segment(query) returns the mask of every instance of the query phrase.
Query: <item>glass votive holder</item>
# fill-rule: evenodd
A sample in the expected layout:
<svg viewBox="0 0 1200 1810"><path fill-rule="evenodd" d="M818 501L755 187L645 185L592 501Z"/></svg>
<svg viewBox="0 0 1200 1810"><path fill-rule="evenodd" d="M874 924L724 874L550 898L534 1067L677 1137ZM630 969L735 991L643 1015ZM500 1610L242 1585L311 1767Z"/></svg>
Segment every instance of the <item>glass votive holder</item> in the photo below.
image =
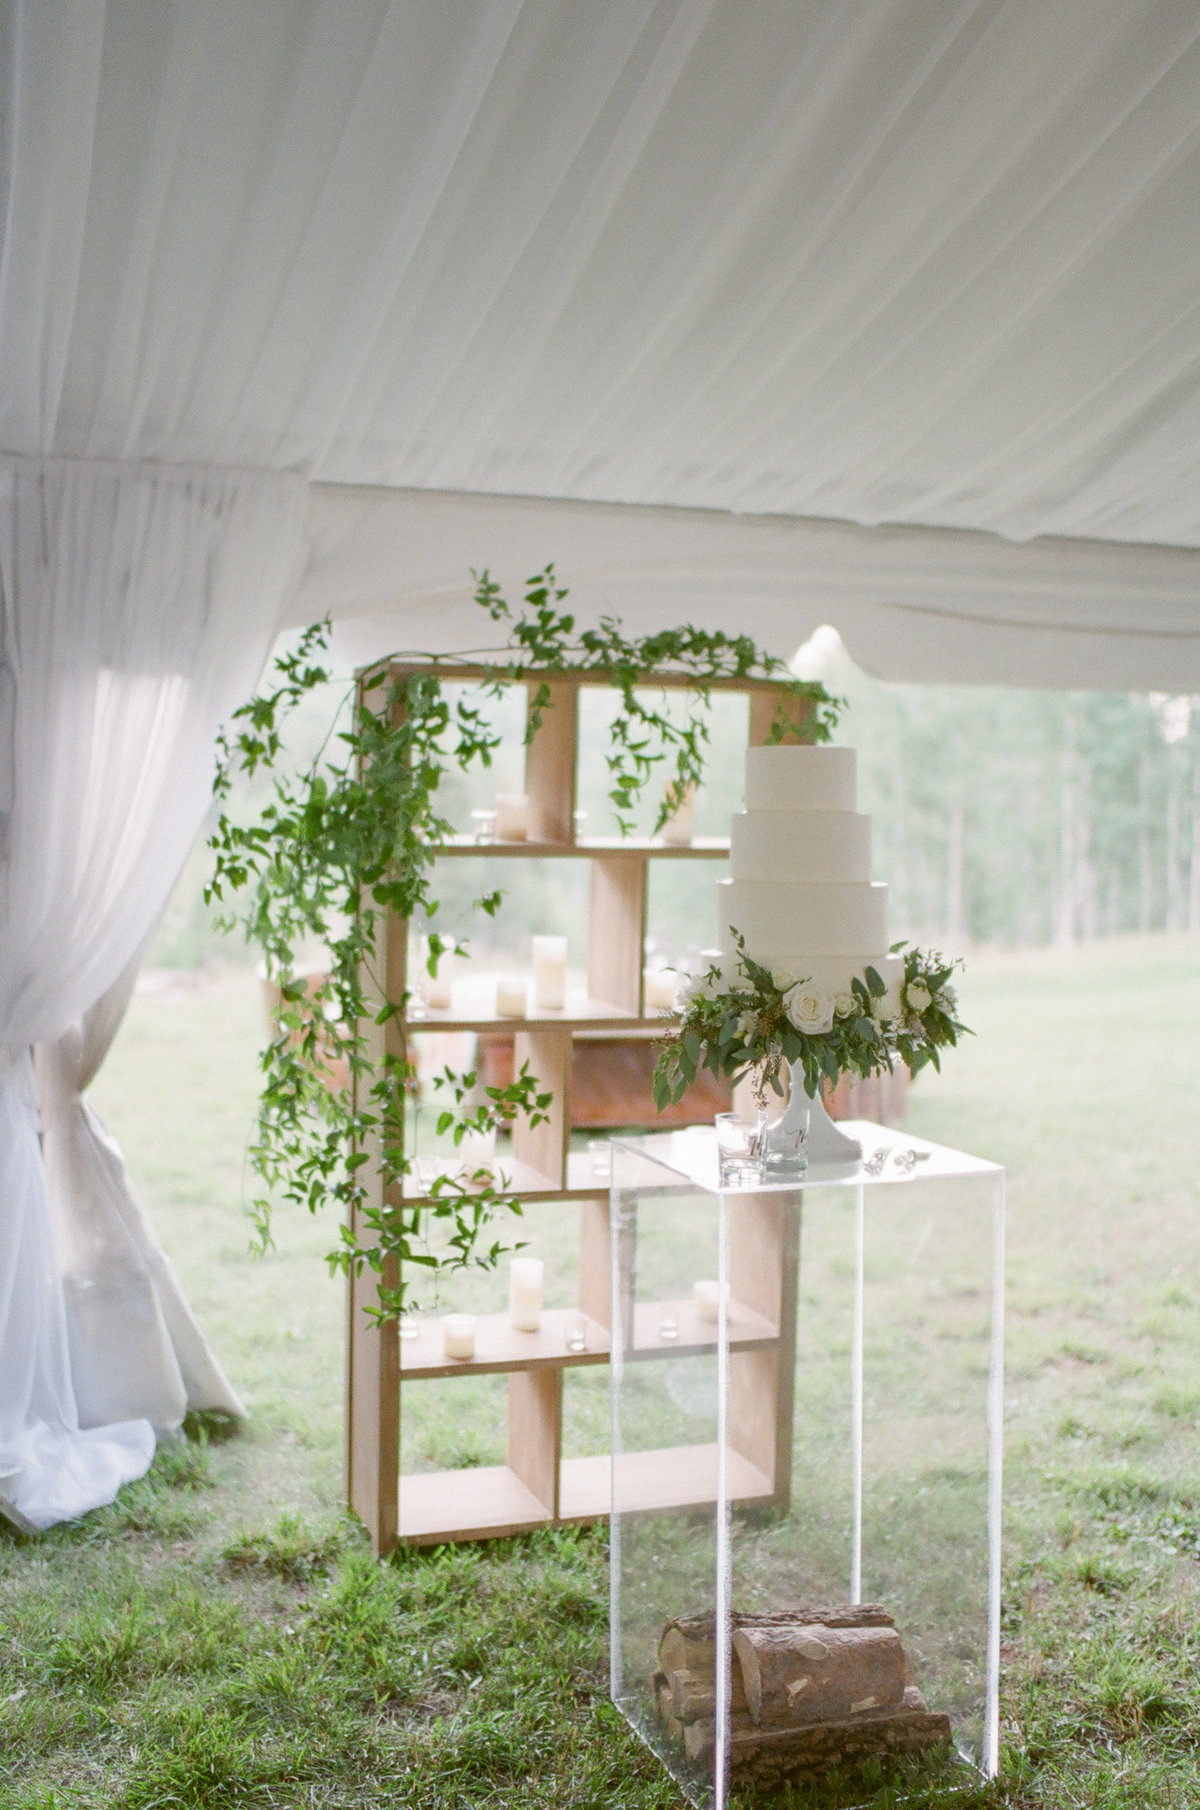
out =
<svg viewBox="0 0 1200 1810"><path fill-rule="evenodd" d="M714 1121L718 1153L720 1185L725 1186L746 1186L761 1183L763 1179L762 1133L759 1124L741 1118L736 1112L716 1114Z"/></svg>
<svg viewBox="0 0 1200 1810"><path fill-rule="evenodd" d="M416 1316L409 1314L401 1314L398 1323L398 1335L401 1340L412 1340L418 1338L421 1330Z"/></svg>
<svg viewBox="0 0 1200 1810"><path fill-rule="evenodd" d="M611 1179L612 1167L612 1154L609 1139L588 1139L587 1148L592 1173L597 1179L607 1181Z"/></svg>
<svg viewBox="0 0 1200 1810"><path fill-rule="evenodd" d="M686 788L676 808L663 825L661 835L663 842L671 846L682 846L691 844L694 834L695 804L695 785Z"/></svg>
<svg viewBox="0 0 1200 1810"><path fill-rule="evenodd" d="M468 1313L451 1313L443 1316L442 1325L445 1357L462 1361L473 1359L475 1353L476 1331L476 1315Z"/></svg>
<svg viewBox="0 0 1200 1810"><path fill-rule="evenodd" d="M494 808L471 809L470 816L473 840L478 844L490 844L496 840L497 813Z"/></svg>
<svg viewBox="0 0 1200 1810"><path fill-rule="evenodd" d="M577 1353L584 1352L587 1348L587 1317L581 1312L571 1312L567 1317L564 1328L564 1337L565 1347L568 1352Z"/></svg>
<svg viewBox="0 0 1200 1810"><path fill-rule="evenodd" d="M678 1313L674 1307L664 1307L661 1312L659 1322L659 1337L666 1342L673 1342L677 1340L679 1335L679 1326Z"/></svg>

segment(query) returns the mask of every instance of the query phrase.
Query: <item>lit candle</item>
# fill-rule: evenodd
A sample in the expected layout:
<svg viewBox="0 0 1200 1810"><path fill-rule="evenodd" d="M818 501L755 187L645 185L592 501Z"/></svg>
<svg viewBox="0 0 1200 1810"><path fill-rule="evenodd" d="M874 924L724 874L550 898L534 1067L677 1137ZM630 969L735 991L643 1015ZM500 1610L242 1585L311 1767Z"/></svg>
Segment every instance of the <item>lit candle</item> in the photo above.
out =
<svg viewBox="0 0 1200 1810"><path fill-rule="evenodd" d="M509 1268L509 1317L514 1330L533 1332L540 1328L544 1264L539 1258L512 1258Z"/></svg>
<svg viewBox="0 0 1200 1810"><path fill-rule="evenodd" d="M729 1296L729 1284L721 1285L715 1280L701 1279L693 1283L693 1295L697 1316L700 1320L714 1323L718 1321L720 1304L723 1300L727 1305Z"/></svg>
<svg viewBox="0 0 1200 1810"><path fill-rule="evenodd" d="M422 941L423 967L421 989L426 1006L431 1010L450 1010L452 1006L452 972L454 957L453 946L445 947L437 961L435 974L429 974L427 967L429 956L429 939L425 937Z"/></svg>
<svg viewBox="0 0 1200 1810"><path fill-rule="evenodd" d="M685 791L676 809L663 826L661 834L664 842L671 845L687 845L692 842L694 830L695 800L695 786L688 786Z"/></svg>
<svg viewBox="0 0 1200 1810"><path fill-rule="evenodd" d="M529 830L529 797L523 794L496 793L496 806L495 838L499 841L527 841Z"/></svg>
<svg viewBox="0 0 1200 1810"><path fill-rule="evenodd" d="M453 1313L443 1316L442 1323L445 1357L460 1360L471 1360L475 1354L476 1316L469 1313Z"/></svg>
<svg viewBox="0 0 1200 1810"><path fill-rule="evenodd" d="M543 936L532 937L535 1008L551 1010L562 1010L565 1003L567 940L564 936Z"/></svg>
<svg viewBox="0 0 1200 1810"><path fill-rule="evenodd" d="M499 976L496 982L495 1009L497 1016L524 1017L526 1013L527 983L523 976Z"/></svg>
<svg viewBox="0 0 1200 1810"><path fill-rule="evenodd" d="M679 975L674 969L647 970L644 977L645 991L646 1010L674 1010L679 982Z"/></svg>

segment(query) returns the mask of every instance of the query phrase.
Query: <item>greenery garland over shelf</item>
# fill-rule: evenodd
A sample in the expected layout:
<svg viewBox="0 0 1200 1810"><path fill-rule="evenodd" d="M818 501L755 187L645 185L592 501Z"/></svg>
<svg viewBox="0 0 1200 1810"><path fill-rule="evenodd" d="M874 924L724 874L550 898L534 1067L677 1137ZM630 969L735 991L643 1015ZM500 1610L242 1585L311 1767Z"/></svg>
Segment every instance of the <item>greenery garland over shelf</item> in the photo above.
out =
<svg viewBox="0 0 1200 1810"><path fill-rule="evenodd" d="M406 1013L406 999L372 1006L375 940L386 915L437 917L433 870L438 848L454 831L438 808L438 788L446 767L487 768L502 739L487 714L507 686L536 674L525 733L528 741L551 705L550 679L579 673L606 681L621 695L608 750L609 795L625 835L648 779L665 764L668 777L655 832L703 776L713 682L727 679L770 678L784 693L769 741L797 734L814 743L830 740L840 705L818 684L802 681L748 638L686 626L632 639L614 618L582 630L561 606L567 595L549 566L527 582L521 606L511 607L487 572L476 576L475 602L503 637L502 644L447 656L410 652L378 662L362 679L350 727L337 731L347 700L328 670L329 625L314 625L273 665L273 684L237 711L222 741L215 792L227 802L235 773L272 775L269 800L251 820L238 823L225 808L210 842L215 862L205 897L231 907L221 921L259 946L282 999L274 1035L265 1049L253 1167L266 1189L253 1207L260 1244L270 1241L271 1195L316 1210L332 1203L342 1223L341 1243L328 1259L335 1268L382 1271L388 1257L400 1258L400 1288L380 1291L380 1314L394 1315L414 1308L413 1273L494 1266L507 1245L496 1233L498 1217L522 1210L488 1172L437 1179L426 1198L382 1209L369 1205L360 1173L374 1144L395 1200L414 1160L402 1149L405 1106L417 1083L409 1050L372 1060L363 1027ZM477 1074L446 1069L432 1083L445 1102L438 1129L459 1144L469 1131L509 1128L518 1117L536 1125L552 1102L526 1065L507 1088L479 1088ZM306 697L331 690L330 731L318 756L298 775L286 770L284 735L288 717ZM669 675L689 681L689 714L678 724L652 697L655 678ZM456 697L449 695L438 668L479 661L482 681ZM315 984L299 974L302 951L316 943L328 953L328 970ZM431 669L396 679L388 668L397 657ZM494 915L503 897L497 890L477 898L473 908ZM430 935L431 972L450 937Z"/></svg>

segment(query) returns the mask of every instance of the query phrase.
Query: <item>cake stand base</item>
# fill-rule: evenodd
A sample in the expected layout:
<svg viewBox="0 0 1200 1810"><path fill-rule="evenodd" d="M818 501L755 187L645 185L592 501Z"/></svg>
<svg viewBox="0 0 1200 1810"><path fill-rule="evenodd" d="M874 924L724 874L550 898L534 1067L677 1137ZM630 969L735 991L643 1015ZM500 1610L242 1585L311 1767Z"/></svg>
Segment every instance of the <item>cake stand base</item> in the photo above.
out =
<svg viewBox="0 0 1200 1810"><path fill-rule="evenodd" d="M810 1163L821 1165L855 1163L861 1160L862 1147L860 1142L844 1134L830 1118L819 1093L816 1097L809 1096L810 1114L809 1122L808 1153Z"/></svg>

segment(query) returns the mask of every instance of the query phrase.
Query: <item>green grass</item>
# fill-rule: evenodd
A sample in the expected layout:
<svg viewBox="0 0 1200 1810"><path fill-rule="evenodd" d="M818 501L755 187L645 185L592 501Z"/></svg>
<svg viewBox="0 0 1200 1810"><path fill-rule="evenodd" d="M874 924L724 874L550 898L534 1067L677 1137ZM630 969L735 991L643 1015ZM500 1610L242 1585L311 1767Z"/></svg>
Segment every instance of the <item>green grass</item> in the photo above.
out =
<svg viewBox="0 0 1200 1810"><path fill-rule="evenodd" d="M680 1798L606 1703L606 1543L602 1529L373 1561L340 1510L342 1295L321 1264L329 1227L281 1220L273 1253L251 1259L241 1209L259 1006L244 977L219 985L186 982L140 996L96 1091L199 1316L251 1413L245 1431L197 1427L108 1509L30 1543L0 1540L0 1805L5 1810L222 1806L675 1807ZM1200 1346L1196 1080L1200 1067L1200 969L1195 941L1178 938L975 960L964 987L965 1013L980 1035L912 1093L910 1129L1002 1159L1011 1174L1003 1776L997 1788L950 1798L932 1781L910 1780L910 1802L1071 1810L1200 1803ZM482 1404L476 1422L423 1426L426 1455L496 1436Z"/></svg>

